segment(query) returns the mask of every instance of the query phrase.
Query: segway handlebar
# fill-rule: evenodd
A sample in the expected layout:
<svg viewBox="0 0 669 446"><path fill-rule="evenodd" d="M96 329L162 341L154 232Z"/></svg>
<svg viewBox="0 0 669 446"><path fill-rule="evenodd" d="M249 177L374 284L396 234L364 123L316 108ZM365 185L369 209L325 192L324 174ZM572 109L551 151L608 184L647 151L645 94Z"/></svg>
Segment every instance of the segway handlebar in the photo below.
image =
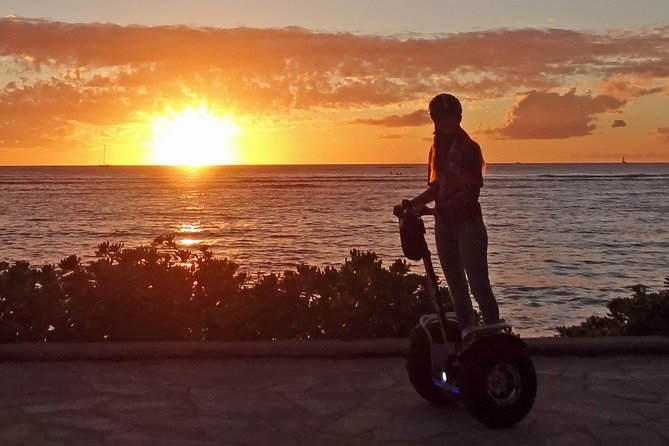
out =
<svg viewBox="0 0 669 446"><path fill-rule="evenodd" d="M393 213L396 217L401 218L405 216L407 212L412 212L416 217L420 217L424 215L435 215L435 209L429 207L425 205L418 207L412 207L409 200L404 199L400 205L396 205L393 209Z"/></svg>

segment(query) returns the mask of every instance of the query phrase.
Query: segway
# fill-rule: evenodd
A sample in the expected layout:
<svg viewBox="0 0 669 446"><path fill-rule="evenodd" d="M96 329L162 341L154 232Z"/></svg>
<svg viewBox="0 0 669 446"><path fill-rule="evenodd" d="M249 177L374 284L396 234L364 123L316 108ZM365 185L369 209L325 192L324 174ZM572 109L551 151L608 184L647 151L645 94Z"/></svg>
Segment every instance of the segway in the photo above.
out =
<svg viewBox="0 0 669 446"><path fill-rule="evenodd" d="M513 334L511 325L504 322L492 325L480 325L467 328L461 332L454 312L446 312L446 302L451 298L447 288L439 286L425 238L425 227L421 216L403 205L394 207L394 213L399 219L402 248L406 257L414 261L423 260L427 277L427 287L433 301L435 313L422 316L410 335L410 345L407 360L407 369L410 382L419 395L431 403L446 404L460 401L475 418L491 428L507 428L514 425L528 414L535 400L537 384L536 373L525 343L517 335ZM431 209L425 207L421 215L433 213Z"/></svg>

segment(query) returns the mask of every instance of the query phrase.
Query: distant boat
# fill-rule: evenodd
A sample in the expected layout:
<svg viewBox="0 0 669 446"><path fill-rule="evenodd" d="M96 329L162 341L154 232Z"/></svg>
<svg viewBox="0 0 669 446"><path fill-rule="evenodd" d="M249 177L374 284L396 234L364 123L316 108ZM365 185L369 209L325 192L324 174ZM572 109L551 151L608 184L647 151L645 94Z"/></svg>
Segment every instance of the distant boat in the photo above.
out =
<svg viewBox="0 0 669 446"><path fill-rule="evenodd" d="M623 156L621 162L621 164L625 164L628 162L624 159L626 158Z"/></svg>
<svg viewBox="0 0 669 446"><path fill-rule="evenodd" d="M103 150L102 163L98 166L101 167L110 167L110 164L106 163L106 145L104 145Z"/></svg>

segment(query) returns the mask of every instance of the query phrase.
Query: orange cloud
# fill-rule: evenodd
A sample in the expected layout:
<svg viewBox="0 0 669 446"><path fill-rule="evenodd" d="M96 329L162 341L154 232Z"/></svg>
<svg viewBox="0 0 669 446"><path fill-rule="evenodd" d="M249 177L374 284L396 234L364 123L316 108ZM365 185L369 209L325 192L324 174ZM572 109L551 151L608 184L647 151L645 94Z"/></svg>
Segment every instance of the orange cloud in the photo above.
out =
<svg viewBox="0 0 669 446"><path fill-rule="evenodd" d="M589 94L582 96L577 96L574 88L564 95L558 93L533 91L529 92L516 104L507 113L505 126L484 132L504 139L559 139L589 135L596 128L593 123L597 114L618 109L626 103L611 96L602 95L593 97Z"/></svg>
<svg viewBox="0 0 669 446"><path fill-rule="evenodd" d="M602 34L550 29L497 30L433 36L398 37L318 32L297 28L267 29L226 29L179 26L122 26L111 24L75 24L36 19L9 17L0 19L0 82L6 78L0 97L0 145L33 146L44 140L61 139L73 134L79 125L122 125L139 113L150 113L176 101L207 98L248 114L287 113L294 109L343 111L412 104L433 96L436 92L450 91L471 102L533 90L511 113L507 125L497 131L501 138L560 138L591 133L595 114L619 108L634 95L661 93L662 86L634 84L631 79L669 80L669 26L645 32ZM556 97L537 92L561 89L583 75L602 82L603 95L592 97L572 94ZM362 124L390 127L424 124L428 118L417 113L356 121ZM570 117L545 108L550 102L569 107ZM531 118L529 110L541 112L541 117ZM553 131L548 123L553 117Z"/></svg>
<svg viewBox="0 0 669 446"><path fill-rule="evenodd" d="M612 124L612 128L619 128L626 127L627 125L626 121L622 120L614 120Z"/></svg>
<svg viewBox="0 0 669 446"><path fill-rule="evenodd" d="M76 134L79 124L84 123L92 125L113 125L119 122L127 121L135 110L129 106L141 108L143 101L132 92L121 95L115 92L95 91L80 89L75 85L59 79L52 79L48 81L38 81L33 85L16 86L16 82L10 82L0 94L0 146L17 147L37 147L47 144L52 145Z"/></svg>
<svg viewBox="0 0 669 446"><path fill-rule="evenodd" d="M411 113L403 115L392 115L382 118L363 118L354 120L353 123L359 124L363 124L386 127L396 127L419 126L430 122L430 119L426 109L421 110L417 110Z"/></svg>
<svg viewBox="0 0 669 446"><path fill-rule="evenodd" d="M616 75L611 78L605 79L600 83L600 88L603 94L615 97L619 99L630 100L641 96L669 92L667 85L657 86L652 85L657 79L653 77L641 77L625 75Z"/></svg>
<svg viewBox="0 0 669 446"><path fill-rule="evenodd" d="M403 135L399 134L380 134L379 137L381 139L399 139L403 138Z"/></svg>
<svg viewBox="0 0 669 446"><path fill-rule="evenodd" d="M660 142L665 144L669 144L669 127L661 127L656 129L657 130L650 135L654 137L654 138Z"/></svg>

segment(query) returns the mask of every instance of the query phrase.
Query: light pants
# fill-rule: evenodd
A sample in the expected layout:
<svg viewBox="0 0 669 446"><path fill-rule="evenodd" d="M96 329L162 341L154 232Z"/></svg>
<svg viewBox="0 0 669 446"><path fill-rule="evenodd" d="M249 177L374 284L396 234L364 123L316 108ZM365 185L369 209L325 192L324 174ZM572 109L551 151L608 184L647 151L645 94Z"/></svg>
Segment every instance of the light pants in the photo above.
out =
<svg viewBox="0 0 669 446"><path fill-rule="evenodd" d="M479 306L485 324L491 324L499 322L499 308L491 288L488 272L487 253L488 241L486 228L482 219L469 220L456 225L451 225L437 214L435 222L435 232L436 244L440 262L450 291L455 311L461 330L474 325L474 311L469 293L470 289Z"/></svg>

